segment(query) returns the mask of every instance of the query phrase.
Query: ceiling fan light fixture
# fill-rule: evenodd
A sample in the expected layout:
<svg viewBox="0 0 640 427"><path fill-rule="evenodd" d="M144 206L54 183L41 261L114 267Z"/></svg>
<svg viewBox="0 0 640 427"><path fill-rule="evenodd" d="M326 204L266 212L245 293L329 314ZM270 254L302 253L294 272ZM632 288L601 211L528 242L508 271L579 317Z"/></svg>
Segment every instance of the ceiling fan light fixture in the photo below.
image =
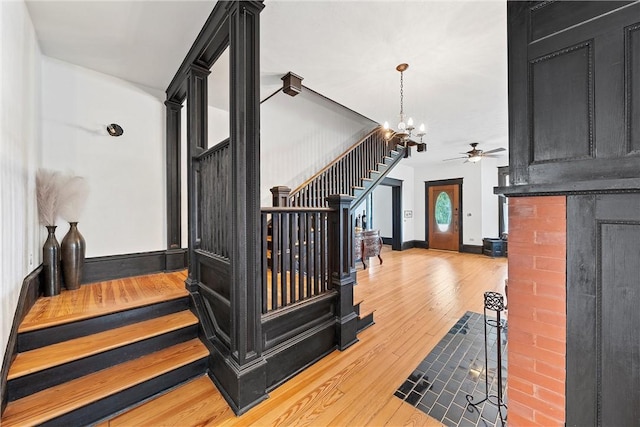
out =
<svg viewBox="0 0 640 427"><path fill-rule="evenodd" d="M481 161L482 160L482 156L480 155L476 155L478 156L469 157L468 160L469 162L476 163Z"/></svg>

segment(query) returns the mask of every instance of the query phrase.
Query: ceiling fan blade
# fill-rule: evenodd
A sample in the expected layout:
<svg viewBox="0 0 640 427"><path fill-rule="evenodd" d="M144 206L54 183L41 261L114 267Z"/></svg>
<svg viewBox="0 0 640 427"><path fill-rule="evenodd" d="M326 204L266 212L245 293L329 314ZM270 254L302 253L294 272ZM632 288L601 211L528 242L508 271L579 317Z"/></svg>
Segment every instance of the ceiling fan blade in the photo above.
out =
<svg viewBox="0 0 640 427"><path fill-rule="evenodd" d="M469 157L457 157L453 158L443 159L443 161L459 160L460 159L466 159Z"/></svg>
<svg viewBox="0 0 640 427"><path fill-rule="evenodd" d="M497 155L493 154L485 155L483 153L482 157L495 158L502 158L505 156L501 155Z"/></svg>
<svg viewBox="0 0 640 427"><path fill-rule="evenodd" d="M484 155L489 154L505 151L506 149L502 147L500 148L498 148L486 151L483 152Z"/></svg>

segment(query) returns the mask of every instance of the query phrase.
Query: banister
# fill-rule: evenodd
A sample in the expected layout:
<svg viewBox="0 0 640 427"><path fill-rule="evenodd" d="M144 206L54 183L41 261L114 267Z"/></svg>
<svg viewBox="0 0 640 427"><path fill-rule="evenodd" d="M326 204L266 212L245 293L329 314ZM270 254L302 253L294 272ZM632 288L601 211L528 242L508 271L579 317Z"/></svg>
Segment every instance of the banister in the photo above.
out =
<svg viewBox="0 0 640 427"><path fill-rule="evenodd" d="M214 146L201 153L196 156L193 157L194 160L199 160L203 158L213 154L218 151L223 149L229 146L230 140L230 138L227 138Z"/></svg>
<svg viewBox="0 0 640 427"><path fill-rule="evenodd" d="M372 136L377 132L381 132L382 126L378 126L350 147L338 157L330 163L291 192L289 197L292 198L324 173L347 156L356 149L366 140Z"/></svg>

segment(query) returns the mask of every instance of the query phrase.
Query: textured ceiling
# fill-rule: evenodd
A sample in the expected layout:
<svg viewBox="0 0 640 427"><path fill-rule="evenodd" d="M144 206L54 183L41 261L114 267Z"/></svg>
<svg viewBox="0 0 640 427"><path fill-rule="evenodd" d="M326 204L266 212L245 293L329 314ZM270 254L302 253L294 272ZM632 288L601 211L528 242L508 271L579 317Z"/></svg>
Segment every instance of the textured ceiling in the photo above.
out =
<svg viewBox="0 0 640 427"><path fill-rule="evenodd" d="M479 141L482 150L507 146L507 92L506 5L504 1L267 1L261 16L261 89L263 98L281 86L280 77L290 71L302 76L305 85L378 122L397 123L399 110L399 74L394 68L403 61L411 65L405 73L405 112L419 122L427 123L429 152L405 159L407 165L419 166L467 151L469 142ZM44 54L124 79L156 91L164 91L215 4L211 1L62 1L27 1L28 6ZM216 77L212 90L224 93L227 66L221 62L211 74ZM223 96L212 103L222 108L228 101Z"/></svg>

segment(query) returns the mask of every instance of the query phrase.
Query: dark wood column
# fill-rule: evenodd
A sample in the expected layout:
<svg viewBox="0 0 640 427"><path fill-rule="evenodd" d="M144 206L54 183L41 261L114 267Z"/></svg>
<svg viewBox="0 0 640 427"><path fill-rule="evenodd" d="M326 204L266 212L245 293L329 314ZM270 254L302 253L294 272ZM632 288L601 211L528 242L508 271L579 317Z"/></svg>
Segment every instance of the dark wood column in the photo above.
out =
<svg viewBox="0 0 640 427"><path fill-rule="evenodd" d="M188 198L189 258L189 275L186 282L189 291L196 291L198 282L197 267L195 251L200 247L197 188L197 173L198 163L193 159L207 149L207 123L208 119L207 112L207 78L210 73L208 69L195 65L190 66L187 81L187 138Z"/></svg>
<svg viewBox="0 0 640 427"><path fill-rule="evenodd" d="M234 358L241 366L260 356L260 294L257 290L260 282L260 235L255 231L260 229L260 208L259 191L260 185L259 94L259 14L264 5L255 2L234 2L230 7L230 57L231 63L230 126L232 173L231 187L232 199L232 249L231 253L232 267L232 334L231 341Z"/></svg>
<svg viewBox="0 0 640 427"><path fill-rule="evenodd" d="M167 249L176 249L181 248L181 211L180 207L181 189L181 142L180 138L181 124L181 112L182 104L168 100L165 101L166 111L166 171L167 205Z"/></svg>

